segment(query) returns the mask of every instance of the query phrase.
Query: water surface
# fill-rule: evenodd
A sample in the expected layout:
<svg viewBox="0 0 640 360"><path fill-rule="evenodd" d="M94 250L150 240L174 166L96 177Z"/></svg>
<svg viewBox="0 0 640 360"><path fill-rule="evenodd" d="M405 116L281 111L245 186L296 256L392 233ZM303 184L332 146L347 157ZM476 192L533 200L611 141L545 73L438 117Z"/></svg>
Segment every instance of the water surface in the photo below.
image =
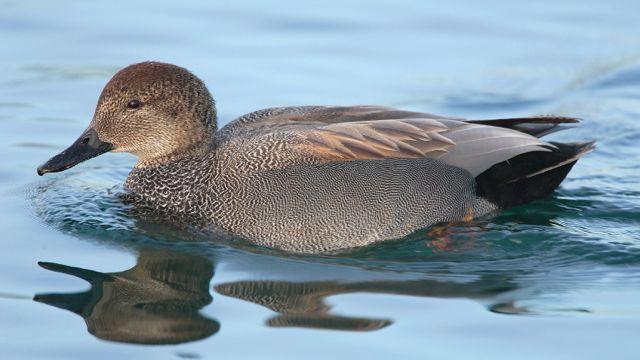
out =
<svg viewBox="0 0 640 360"><path fill-rule="evenodd" d="M640 119L640 7L636 1L559 1L530 4L499 0L439 2L409 1L326 1L317 3L238 1L172 3L167 2L2 1L0 20L0 213L2 260L0 264L0 358L8 358L289 358L350 358L359 356L415 358L566 359L635 358L640 327ZM222 236L209 236L173 229L155 220L132 216L116 197L135 158L111 153L59 174L38 178L34 168L72 142L90 121L100 89L116 70L130 63L152 59L184 65L206 81L217 101L221 125L246 112L265 107L307 104L376 104L473 118L553 114L584 118L582 127L552 136L559 141L597 139L598 149L580 161L554 196L510 210L490 220L420 232L406 239L336 254L298 256L242 244Z"/></svg>

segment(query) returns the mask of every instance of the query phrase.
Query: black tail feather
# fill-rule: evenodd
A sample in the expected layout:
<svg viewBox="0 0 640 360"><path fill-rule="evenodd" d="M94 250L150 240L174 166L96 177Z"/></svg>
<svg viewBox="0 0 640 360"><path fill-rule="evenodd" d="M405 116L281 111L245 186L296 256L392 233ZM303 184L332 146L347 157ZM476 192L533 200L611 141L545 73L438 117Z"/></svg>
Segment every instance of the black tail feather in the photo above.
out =
<svg viewBox="0 0 640 360"><path fill-rule="evenodd" d="M570 117L554 116L550 115L548 116L542 116L518 118L492 119L482 120L469 120L466 122L499 127L508 128L526 133L537 137L541 137L555 132L574 127L574 126L565 124L577 124L581 119Z"/></svg>
<svg viewBox="0 0 640 360"><path fill-rule="evenodd" d="M580 157L594 149L594 142L576 143L558 143L550 142L555 148L548 152L539 151L522 154L506 161L495 165L476 177L478 195L485 198L503 208L519 205L547 196L557 188Z"/></svg>

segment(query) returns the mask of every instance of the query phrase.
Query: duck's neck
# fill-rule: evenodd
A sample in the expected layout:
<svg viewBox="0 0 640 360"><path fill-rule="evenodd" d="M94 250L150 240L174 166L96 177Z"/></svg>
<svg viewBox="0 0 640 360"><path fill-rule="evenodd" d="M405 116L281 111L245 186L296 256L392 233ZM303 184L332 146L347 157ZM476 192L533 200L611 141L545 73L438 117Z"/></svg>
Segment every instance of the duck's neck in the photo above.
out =
<svg viewBox="0 0 640 360"><path fill-rule="evenodd" d="M212 197L206 189L206 184L211 184L216 176L216 170L215 151L207 149L194 149L187 153L182 152L180 156L172 156L164 158L164 161L155 160L150 162L138 162L129 175L125 184L126 189L132 194L135 200L145 205L165 212L191 216L201 216L200 209L205 208L214 208L213 204L205 207L204 203L213 201Z"/></svg>
<svg viewBox="0 0 640 360"><path fill-rule="evenodd" d="M148 156L144 154L139 155L138 161L135 166L137 169L159 167L179 162L187 161L200 158L214 150L214 141L212 136L207 136L165 153L155 154L152 156Z"/></svg>

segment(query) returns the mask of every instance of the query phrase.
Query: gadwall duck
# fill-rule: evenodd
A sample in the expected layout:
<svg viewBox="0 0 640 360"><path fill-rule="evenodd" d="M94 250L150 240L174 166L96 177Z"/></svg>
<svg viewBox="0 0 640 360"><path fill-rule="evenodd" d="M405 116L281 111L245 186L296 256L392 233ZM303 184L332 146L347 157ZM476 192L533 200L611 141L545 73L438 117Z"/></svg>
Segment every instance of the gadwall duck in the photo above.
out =
<svg viewBox="0 0 640 360"><path fill-rule="evenodd" d="M132 153L139 158L124 185L134 202L172 216L207 223L260 245L296 252L323 252L366 245L383 240L397 239L437 223L472 219L546 196L559 186L579 157L593 149L593 143L560 143L542 141L540 137L577 122L575 118L551 116L485 120L468 120L378 106L305 106L262 109L242 116L218 130L214 100L203 82L183 67L158 62L142 62L122 69L108 82L100 96L93 119L84 133L67 149L38 168L38 174L65 170L81 162L109 151Z"/></svg>

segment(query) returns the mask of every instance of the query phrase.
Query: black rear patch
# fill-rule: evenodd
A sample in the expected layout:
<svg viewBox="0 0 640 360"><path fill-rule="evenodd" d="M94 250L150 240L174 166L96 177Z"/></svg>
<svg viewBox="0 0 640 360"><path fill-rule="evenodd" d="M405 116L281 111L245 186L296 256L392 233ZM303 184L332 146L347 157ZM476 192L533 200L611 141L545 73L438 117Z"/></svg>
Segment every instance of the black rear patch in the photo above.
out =
<svg viewBox="0 0 640 360"><path fill-rule="evenodd" d="M583 143L549 143L557 147L548 152L540 151L525 153L493 166L476 177L477 195L483 197L503 208L524 204L547 196L557 188L567 175L580 156L590 151L594 148L593 142Z"/></svg>

